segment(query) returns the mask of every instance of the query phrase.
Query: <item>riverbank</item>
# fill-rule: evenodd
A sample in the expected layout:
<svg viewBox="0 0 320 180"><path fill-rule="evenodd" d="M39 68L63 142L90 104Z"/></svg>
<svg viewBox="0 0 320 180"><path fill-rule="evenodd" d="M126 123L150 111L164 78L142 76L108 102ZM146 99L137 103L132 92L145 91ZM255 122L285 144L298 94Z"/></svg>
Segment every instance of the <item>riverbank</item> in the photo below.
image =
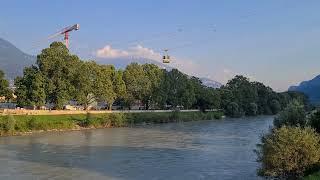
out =
<svg viewBox="0 0 320 180"><path fill-rule="evenodd" d="M145 113L154 112L152 113L172 112L172 110L111 110L87 110L89 111L81 110L41 110L21 109L1 109L0 111L0 115L69 115L88 114L86 113L95 114L100 114L119 113ZM197 112L199 111L194 109L192 110L180 110L180 112ZM215 110L208 110L211 111L220 111L217 109L213 109Z"/></svg>
<svg viewBox="0 0 320 180"><path fill-rule="evenodd" d="M52 131L61 131L76 130L100 128L123 127L138 124L143 124L164 123L184 121L206 120L219 119L223 117L223 113L219 111L211 111L204 113L199 111L183 112L171 111L173 112L145 112L141 113L135 112L136 113L128 112L102 113L71 114L49 115L7 115L0 117L0 136L21 135L31 134L35 132Z"/></svg>
<svg viewBox="0 0 320 180"><path fill-rule="evenodd" d="M319 180L320 178L320 170L319 172L312 174L303 178L303 180Z"/></svg>

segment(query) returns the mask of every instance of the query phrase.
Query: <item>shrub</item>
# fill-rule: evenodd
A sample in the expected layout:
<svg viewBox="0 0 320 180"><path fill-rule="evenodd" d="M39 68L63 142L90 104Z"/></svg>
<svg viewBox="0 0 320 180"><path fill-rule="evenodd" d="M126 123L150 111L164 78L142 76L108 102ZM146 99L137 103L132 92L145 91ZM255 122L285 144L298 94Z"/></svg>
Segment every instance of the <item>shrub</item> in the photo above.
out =
<svg viewBox="0 0 320 180"><path fill-rule="evenodd" d="M272 114L276 114L280 112L279 111L281 110L281 105L278 100L274 99L270 102L270 106Z"/></svg>
<svg viewBox="0 0 320 180"><path fill-rule="evenodd" d="M215 112L214 115L214 119L221 119L223 115L223 113L221 112Z"/></svg>
<svg viewBox="0 0 320 180"><path fill-rule="evenodd" d="M15 129L16 120L15 119L13 116L14 115L9 115L4 117L3 116L2 123L2 129L7 133L13 133Z"/></svg>
<svg viewBox="0 0 320 180"><path fill-rule="evenodd" d="M310 116L310 118L309 125L313 128L319 133L320 133L320 110L317 111Z"/></svg>
<svg viewBox="0 0 320 180"><path fill-rule="evenodd" d="M109 113L111 114L106 114L103 118L104 126L107 127L122 127L127 126L126 115L125 117L124 113Z"/></svg>
<svg viewBox="0 0 320 180"><path fill-rule="evenodd" d="M241 108L239 106L236 102L233 102L229 103L226 109L226 115L230 116L231 117L241 117L243 113L242 112Z"/></svg>
<svg viewBox="0 0 320 180"><path fill-rule="evenodd" d="M299 126L304 127L306 124L307 123L305 110L304 111L304 106L302 105L297 101L293 101L283 110L285 111L281 111L274 121L274 125L278 128L284 126L284 125L289 126Z"/></svg>
<svg viewBox="0 0 320 180"><path fill-rule="evenodd" d="M303 180L319 180L320 178L320 171L315 173L314 173L303 178Z"/></svg>
<svg viewBox="0 0 320 180"><path fill-rule="evenodd" d="M27 125L30 130L32 130L37 128L37 125L35 117L32 117L27 121Z"/></svg>
<svg viewBox="0 0 320 180"><path fill-rule="evenodd" d="M309 128L303 129L299 127L288 127L284 126L278 129L274 129L270 134L265 135L262 139L262 144L258 145L258 149L256 152L258 156L258 160L261 164L261 167L257 173L261 176L269 177L273 178L296 179L304 175L306 171L312 168L320 162L320 137L313 129Z"/></svg>
<svg viewBox="0 0 320 180"><path fill-rule="evenodd" d="M258 107L256 103L250 103L248 108L247 115L252 116L256 116L258 111Z"/></svg>
<svg viewBox="0 0 320 180"><path fill-rule="evenodd" d="M180 111L178 110L173 110L170 115L169 118L171 121L179 121L180 119Z"/></svg>

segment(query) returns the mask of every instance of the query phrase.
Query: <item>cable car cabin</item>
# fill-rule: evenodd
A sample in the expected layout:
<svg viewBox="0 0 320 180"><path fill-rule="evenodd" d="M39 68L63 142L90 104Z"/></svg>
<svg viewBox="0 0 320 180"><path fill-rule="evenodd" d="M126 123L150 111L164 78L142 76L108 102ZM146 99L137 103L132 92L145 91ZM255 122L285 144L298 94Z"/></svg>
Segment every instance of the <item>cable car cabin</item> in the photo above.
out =
<svg viewBox="0 0 320 180"><path fill-rule="evenodd" d="M163 58L163 63L170 63L170 56L168 55L164 55Z"/></svg>

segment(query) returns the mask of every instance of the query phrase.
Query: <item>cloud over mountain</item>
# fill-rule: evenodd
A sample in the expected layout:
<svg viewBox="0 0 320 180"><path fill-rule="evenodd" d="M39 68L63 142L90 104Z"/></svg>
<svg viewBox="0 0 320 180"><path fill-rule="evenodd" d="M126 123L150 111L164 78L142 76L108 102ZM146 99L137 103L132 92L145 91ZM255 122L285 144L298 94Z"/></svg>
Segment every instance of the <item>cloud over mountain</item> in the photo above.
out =
<svg viewBox="0 0 320 180"><path fill-rule="evenodd" d="M97 57L106 58L116 58L129 56L129 53L128 52L116 49L114 49L110 46L112 45L107 45L102 48L97 50L96 55Z"/></svg>
<svg viewBox="0 0 320 180"><path fill-rule="evenodd" d="M154 50L144 47L140 45L135 46L131 47L128 50L124 50L112 48L112 46L111 45L107 45L102 48L97 50L96 52L96 56L102 58L115 58L130 57L143 58L157 60L155 59L160 59L161 57L160 53L156 53Z"/></svg>
<svg viewBox="0 0 320 180"><path fill-rule="evenodd" d="M111 45L107 45L102 48L97 50L95 54L97 57L102 58L108 59L125 58L129 58L136 59L140 58L145 59L149 59L157 62L162 63L162 55L154 50L143 46L142 45L138 45L131 47L126 50L112 48L112 46ZM177 68L182 71L188 74L193 75L197 75L199 74L197 73L202 71L200 66L189 60L185 59L178 58L171 56L172 61L171 62L171 63L167 65L173 68Z"/></svg>

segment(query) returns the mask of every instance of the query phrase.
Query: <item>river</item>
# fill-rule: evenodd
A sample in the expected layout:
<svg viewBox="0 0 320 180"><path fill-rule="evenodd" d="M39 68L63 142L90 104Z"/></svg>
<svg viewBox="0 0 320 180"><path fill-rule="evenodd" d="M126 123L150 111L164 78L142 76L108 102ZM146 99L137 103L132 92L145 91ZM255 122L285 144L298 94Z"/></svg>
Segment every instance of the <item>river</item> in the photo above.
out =
<svg viewBox="0 0 320 180"><path fill-rule="evenodd" d="M257 167L256 156L253 151L260 140L260 136L272 125L273 116L261 116L248 118L205 121L199 121L180 123L174 123L133 127L66 132L55 132L16 137L0 137L0 179L85 179L126 179L157 180L163 179L167 180L176 179L190 180L203 179L257 179L256 172Z"/></svg>

